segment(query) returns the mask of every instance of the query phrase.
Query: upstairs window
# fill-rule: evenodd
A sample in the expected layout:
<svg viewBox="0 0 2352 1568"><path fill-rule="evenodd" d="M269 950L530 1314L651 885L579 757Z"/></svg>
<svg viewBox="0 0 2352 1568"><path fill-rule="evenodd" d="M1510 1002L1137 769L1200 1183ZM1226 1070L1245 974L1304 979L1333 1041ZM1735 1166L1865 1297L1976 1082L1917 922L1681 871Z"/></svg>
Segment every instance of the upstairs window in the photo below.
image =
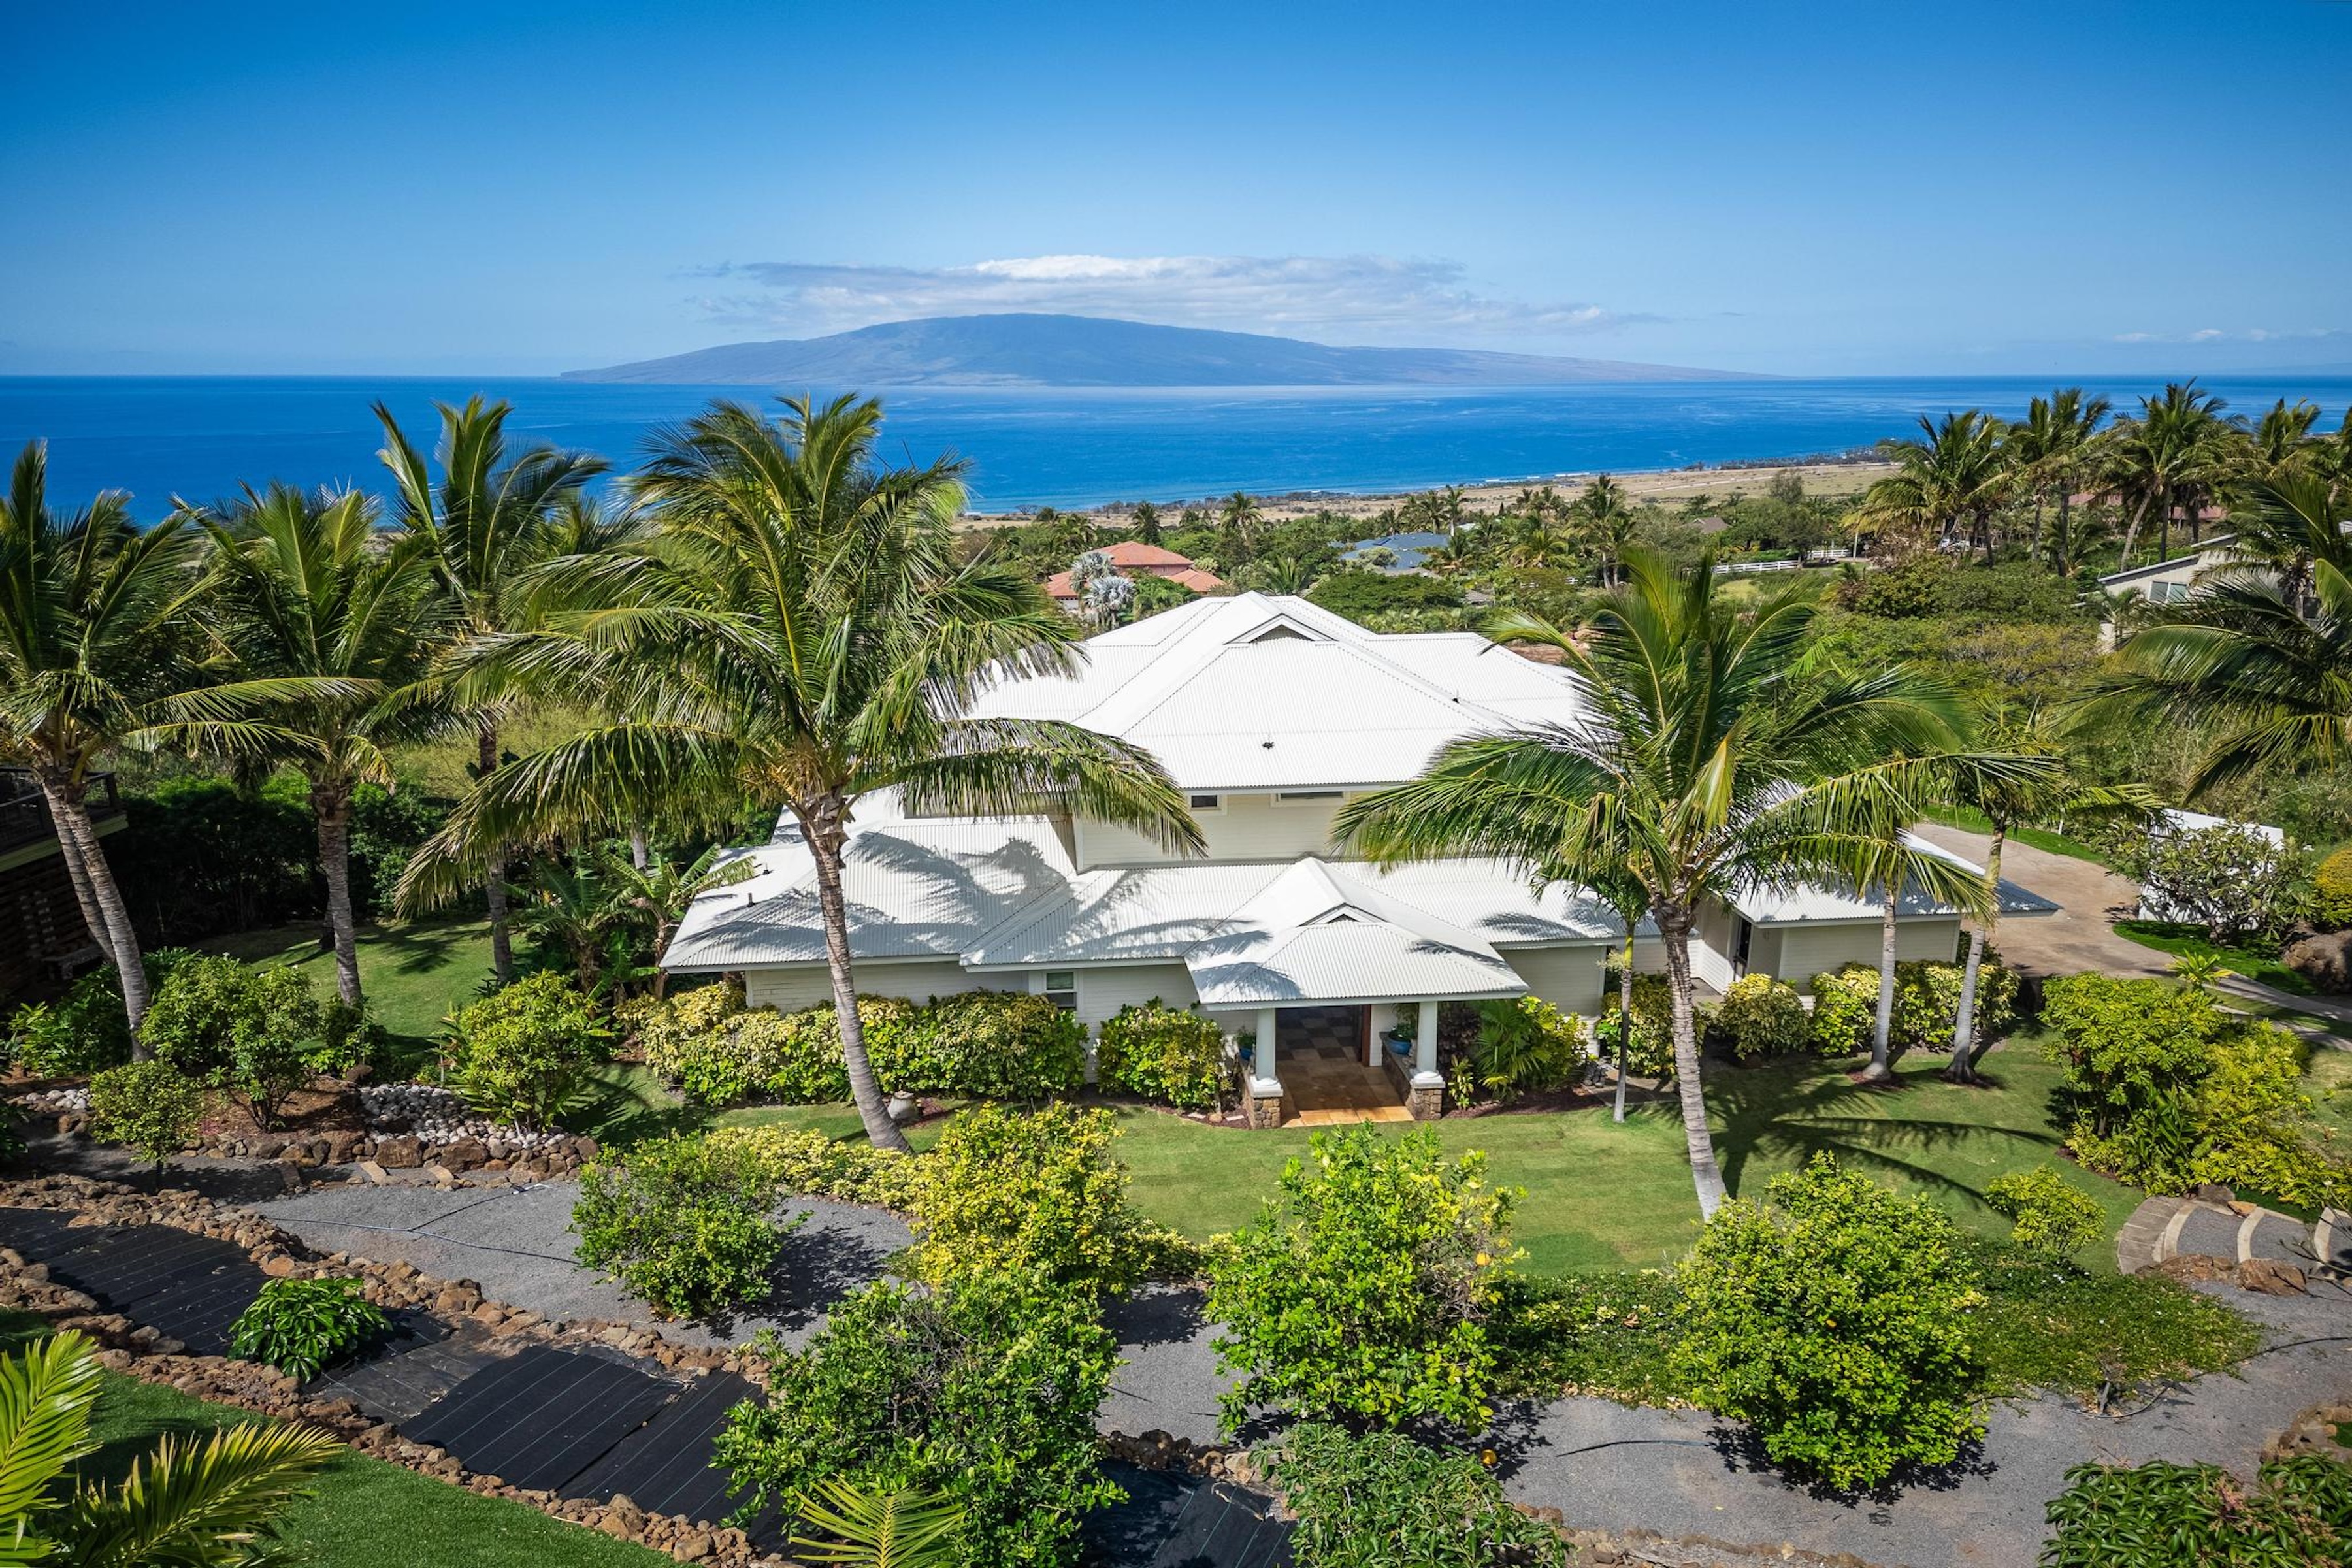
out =
<svg viewBox="0 0 2352 1568"><path fill-rule="evenodd" d="M1223 809L1223 798L1220 794L1212 792L1198 792L1188 795L1188 807L1196 814L1211 814L1221 813Z"/></svg>
<svg viewBox="0 0 2352 1568"><path fill-rule="evenodd" d="M1056 1006L1067 1011L1075 1011L1077 1005L1077 983L1076 971L1053 971L1045 973L1042 994Z"/></svg>
<svg viewBox="0 0 2352 1568"><path fill-rule="evenodd" d="M1278 792L1275 797L1275 804L1284 805L1342 799L1343 792L1336 790Z"/></svg>

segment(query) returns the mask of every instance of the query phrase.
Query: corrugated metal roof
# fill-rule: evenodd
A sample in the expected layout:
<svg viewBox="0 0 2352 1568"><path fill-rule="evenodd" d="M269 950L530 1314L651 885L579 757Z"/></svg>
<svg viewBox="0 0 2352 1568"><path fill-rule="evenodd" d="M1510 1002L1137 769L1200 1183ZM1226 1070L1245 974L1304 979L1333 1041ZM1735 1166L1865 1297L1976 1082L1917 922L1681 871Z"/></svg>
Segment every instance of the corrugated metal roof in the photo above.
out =
<svg viewBox="0 0 2352 1568"><path fill-rule="evenodd" d="M1370 1001L1391 997L1452 998L1524 994L1528 987L1510 965L1492 952L1457 947L1384 921L1343 920L1332 923L1241 933L1204 942L1185 955L1201 1005L1213 1008Z"/></svg>
<svg viewBox="0 0 2352 1568"><path fill-rule="evenodd" d="M1883 896L1859 893L1851 885L1809 884L1746 889L1731 901L1742 915L1758 923L1883 920ZM1998 888L2000 917L2045 915L2057 912L2061 906L2003 878ZM1953 906L1931 898L1916 886L1907 888L1898 900L1898 918L1948 916L1958 912ZM1983 868L1916 836L1905 835L1909 846L1981 877Z"/></svg>

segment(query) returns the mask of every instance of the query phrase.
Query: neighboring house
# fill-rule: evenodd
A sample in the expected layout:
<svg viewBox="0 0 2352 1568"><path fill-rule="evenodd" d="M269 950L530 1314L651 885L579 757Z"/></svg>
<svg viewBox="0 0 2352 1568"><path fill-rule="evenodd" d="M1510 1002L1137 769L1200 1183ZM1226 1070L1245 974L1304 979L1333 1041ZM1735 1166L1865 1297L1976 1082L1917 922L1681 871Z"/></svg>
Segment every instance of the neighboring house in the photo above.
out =
<svg viewBox="0 0 2352 1568"><path fill-rule="evenodd" d="M1440 1109L1435 1003L1537 995L1569 1012L1595 1016L1602 1005L1604 958L1624 935L1615 913L1580 889L1534 886L1514 863L1465 858L1382 870L1332 847L1331 818L1349 795L1412 780L1447 741L1528 723L1574 723L1580 705L1570 677L1468 633L1378 635L1299 598L1248 594L1197 601L1090 638L1082 674L1005 682L979 702L979 715L1064 719L1148 747L1182 788L1208 841L1205 857L1185 860L1126 828L1055 813L1003 820L909 816L890 794L860 802L845 876L860 990L919 998L978 987L1041 992L1095 1026L1131 1002L1199 1006L1235 1034L1252 1034L1251 1118L1263 1124L1308 1110L1331 1061L1423 1116ZM810 860L795 826L783 824L770 845L747 850L760 874L694 902L663 961L671 970L741 972L751 1003L797 1009L831 996ZM1694 959L1700 979L1717 988L1752 970L1805 984L1815 972L1878 958L1881 927L1875 902L1830 889L1760 892L1706 913ZM1913 897L1902 910L1901 956L1950 959L1960 931L1955 911ZM1419 1005L1410 1049L1382 1047L1402 1003ZM2054 907L2005 883L2005 913L2047 913ZM1636 952L1662 968L1654 939Z"/></svg>
<svg viewBox="0 0 2352 1568"><path fill-rule="evenodd" d="M2200 575L2230 563L2238 536L2233 532L2214 535L2203 541L2189 553L2106 574L2098 579L2100 586L2112 595L2133 591L2151 604L2167 604L2188 598Z"/></svg>
<svg viewBox="0 0 2352 1568"><path fill-rule="evenodd" d="M1224 583L1213 574L1198 568L1191 559L1176 552L1131 541L1122 541L1102 550L1115 571L1123 576L1152 575L1174 582L1200 595L1222 592ZM1066 608L1076 609L1080 598L1067 570L1050 576L1044 584L1048 595Z"/></svg>
<svg viewBox="0 0 2352 1568"><path fill-rule="evenodd" d="M31 774L23 769L0 768L0 997L44 981L63 979L102 962L104 954L87 929L64 862L48 810ZM125 825L111 773L98 773L90 778L89 800L95 828L103 837Z"/></svg>
<svg viewBox="0 0 2352 1568"><path fill-rule="evenodd" d="M1390 559L1374 568L1392 574L1422 570L1426 552L1444 547L1448 535L1434 531L1413 531L1398 533L1359 541L1341 558L1346 561L1363 563L1364 558L1376 550L1386 551Z"/></svg>

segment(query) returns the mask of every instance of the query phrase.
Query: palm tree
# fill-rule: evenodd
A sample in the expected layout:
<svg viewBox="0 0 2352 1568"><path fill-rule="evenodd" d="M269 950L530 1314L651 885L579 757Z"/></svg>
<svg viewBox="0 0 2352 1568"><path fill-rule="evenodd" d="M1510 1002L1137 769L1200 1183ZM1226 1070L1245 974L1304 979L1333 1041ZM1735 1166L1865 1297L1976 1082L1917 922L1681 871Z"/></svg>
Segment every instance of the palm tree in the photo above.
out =
<svg viewBox="0 0 2352 1568"><path fill-rule="evenodd" d="M31 441L16 459L9 493L0 502L0 753L26 763L55 824L61 856L89 934L113 966L134 1035L142 1024L148 999L139 940L88 808L87 793L96 760L111 748L155 735L203 699L173 693L172 632L192 589L187 536L177 518L143 531L131 521L122 494L104 492L87 510L62 516L47 504L46 446Z"/></svg>
<svg viewBox="0 0 2352 1568"><path fill-rule="evenodd" d="M0 1563L56 1564L58 1568L148 1568L152 1564L225 1568L279 1560L272 1521L289 1502L307 1495L309 1479L343 1449L328 1435L306 1426L243 1421L215 1431L200 1447L194 1439L166 1436L112 1489L87 1485L69 1495L64 1487L68 1468L100 1450L91 1423L103 1384L94 1348L81 1333L68 1330L0 1362Z"/></svg>
<svg viewBox="0 0 2352 1568"><path fill-rule="evenodd" d="M1706 1121L1696 1043L1691 939L1703 910L1750 888L1843 874L1874 841L1872 828L1890 801L1915 796L1932 765L1906 758L1947 748L1951 731L1942 694L1898 669L1859 679L1796 678L1817 608L1802 585L1790 585L1739 611L1722 595L1711 552L1684 575L1654 552L1635 549L1625 557L1627 585L1599 615L1584 645L1531 616L1501 616L1492 634L1555 647L1585 710L1579 721L1477 736L1449 743L1418 781L1357 797L1339 812L1335 829L1375 860L1396 861L1481 853L1517 860L1541 878L1605 889L1622 878L1639 884L1664 948L1684 1129L1701 1213L1710 1216L1726 1194ZM1933 897L1965 905L1974 895L1974 881L1950 861L1905 847L1909 877Z"/></svg>
<svg viewBox="0 0 2352 1568"><path fill-rule="evenodd" d="M386 437L380 457L394 477L397 520L426 542L429 565L449 604L448 632L455 637L488 637L528 626L535 606L523 579L532 568L551 558L604 545L605 540L580 538L574 526L583 514L574 507L583 485L606 468L602 459L537 446L509 456L503 428L510 405L476 395L460 407L436 403L443 431L436 453L442 474L436 484L424 458L383 402L373 406ZM485 879L493 970L501 984L513 976L503 867ZM497 767L500 757L499 731L511 705L491 700L470 711L478 746L478 775Z"/></svg>
<svg viewBox="0 0 2352 1568"><path fill-rule="evenodd" d="M2284 595L2294 601L2308 594L2315 562L2328 560L2340 571L2352 572L2352 537L2345 531L2352 517L2352 494L2337 495L2324 476L2290 468L2252 480L2233 495L2231 510L2236 536L2223 557L2229 566L2252 566L2275 574Z"/></svg>
<svg viewBox="0 0 2352 1568"><path fill-rule="evenodd" d="M2012 473L2002 454L2003 422L1975 408L1948 413L1940 422L1920 417L1921 438L1891 438L1879 443L1880 451L1898 470L1872 483L1856 515L1879 530L1893 528L1948 542L1964 522L1967 526L1966 542L1972 546L1981 533L1990 551L1990 518L2005 496Z"/></svg>
<svg viewBox="0 0 2352 1568"><path fill-rule="evenodd" d="M966 1523L967 1508L942 1494L910 1489L894 1490L868 1489L839 1477L828 1477L793 1500L796 1522L824 1531L820 1538L794 1534L790 1542L800 1560L834 1568L950 1568L964 1560L958 1542Z"/></svg>
<svg viewBox="0 0 2352 1568"><path fill-rule="evenodd" d="M2108 482L2121 491L2131 508L2120 564L2128 567L2139 530L2152 508L2159 520L2159 560L2168 553L2169 521L2178 510L2195 527L2206 489L2221 476L2227 463L2229 428L2220 416L2225 402L2197 388L2194 380L2167 384L2161 395L2140 398L2141 416L2118 423L2106 442Z"/></svg>
<svg viewBox="0 0 2352 1568"><path fill-rule="evenodd" d="M2291 405L2282 397L2248 430L2250 459L2255 475L2273 478L2285 478L2303 470L2317 454L2321 444L2311 436L2321 411L2317 405L2304 399Z"/></svg>
<svg viewBox="0 0 2352 1568"><path fill-rule="evenodd" d="M655 962L658 964L688 908L701 895L738 882L756 873L756 863L747 858L726 859L723 848L712 847L690 862L674 861L663 855L649 856L645 863L615 864L611 870L616 904L636 915L649 931ZM657 997L666 991L667 971L656 971L654 984Z"/></svg>
<svg viewBox="0 0 2352 1568"><path fill-rule="evenodd" d="M1152 501L1146 500L1137 503L1133 512L1133 536L1138 542L1148 545L1158 546L1161 544L1163 536L1160 510Z"/></svg>
<svg viewBox="0 0 2352 1568"><path fill-rule="evenodd" d="M1223 501L1219 515L1219 527L1239 544L1241 554L1247 555L1255 552L1257 538L1264 522L1264 514L1255 500L1244 491L1236 490Z"/></svg>
<svg viewBox="0 0 2352 1568"><path fill-rule="evenodd" d="M423 710L407 700L425 672L431 618L427 615L429 536L416 531L387 543L377 535L373 500L359 491L310 492L277 483L196 515L213 541L210 578L217 615L212 630L217 665L227 678L215 694L219 701L247 703L273 718L290 739L281 752L310 781L341 999L353 1008L363 1003L350 884L350 839L354 794L360 783L397 787L383 742L420 726Z"/></svg>
<svg viewBox="0 0 2352 1568"><path fill-rule="evenodd" d="M2049 397L2032 398L2026 421L2009 427L2003 441L2004 457L2035 500L2035 526L2032 556L2041 560L2044 542L2043 521L2045 501L2054 494L2057 516L2055 568L2064 574L2070 563L2066 558L2074 535L2071 516L2074 493L2096 451L2099 428L2112 411L2112 402L2104 396L2087 397L2081 387L2056 388Z"/></svg>
<svg viewBox="0 0 2352 1568"><path fill-rule="evenodd" d="M1604 472L1590 481L1572 505L1581 521L1581 535L1601 559L1601 582L1603 586L1612 586L1639 519L1621 485Z"/></svg>
<svg viewBox="0 0 2352 1568"><path fill-rule="evenodd" d="M720 401L682 426L659 431L634 485L665 530L659 553L616 558L597 574L600 598L481 649L477 663L543 680L562 677L614 717L491 772L412 861L401 882L403 903L415 908L452 897L496 846L603 830L616 820L731 820L747 800L790 816L812 858L845 1068L870 1141L882 1147L906 1147L886 1113L859 1025L843 868L854 806L866 793L895 786L911 809L994 816L1060 805L1087 816L1132 826L1189 853L1202 844L1180 793L1146 751L1066 722L971 716L980 691L1002 675L1069 672L1082 660L1081 630L1025 576L982 560L959 564L951 524L964 505L959 462L886 468L875 462L880 405L845 395L824 406L791 399L776 422L742 405Z"/></svg>

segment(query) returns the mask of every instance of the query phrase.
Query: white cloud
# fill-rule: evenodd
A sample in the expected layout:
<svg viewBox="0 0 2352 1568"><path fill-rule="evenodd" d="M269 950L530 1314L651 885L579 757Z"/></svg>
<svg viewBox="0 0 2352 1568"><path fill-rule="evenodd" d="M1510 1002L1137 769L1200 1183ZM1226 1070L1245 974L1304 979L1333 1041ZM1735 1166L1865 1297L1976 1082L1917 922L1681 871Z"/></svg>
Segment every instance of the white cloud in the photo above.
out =
<svg viewBox="0 0 2352 1568"><path fill-rule="evenodd" d="M2267 342L2319 342L2352 336L2352 329L2334 328L2301 329L2278 329L2258 328L2232 331L2209 327L2180 333L2166 333L2140 331L2115 334L2111 341L2120 343L2157 343Z"/></svg>
<svg viewBox="0 0 2352 1568"><path fill-rule="evenodd" d="M1055 255L984 260L966 266L932 268L783 262L727 263L701 276L750 287L702 296L696 301L719 323L814 335L911 317L1013 311L1037 311L1113 317L1359 342L1427 343L1475 336L1521 341L1586 334L1661 317L1623 313L1585 302L1530 302L1481 294L1468 286L1461 262L1367 257L1116 257Z"/></svg>

